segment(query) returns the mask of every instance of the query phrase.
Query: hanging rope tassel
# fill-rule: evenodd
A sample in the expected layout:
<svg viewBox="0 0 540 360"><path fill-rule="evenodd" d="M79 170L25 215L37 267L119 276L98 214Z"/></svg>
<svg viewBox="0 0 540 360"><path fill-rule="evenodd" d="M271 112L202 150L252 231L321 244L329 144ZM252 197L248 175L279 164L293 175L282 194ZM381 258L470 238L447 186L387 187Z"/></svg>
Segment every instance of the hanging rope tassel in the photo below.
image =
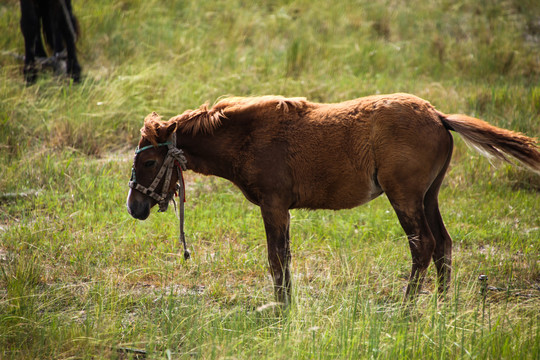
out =
<svg viewBox="0 0 540 360"><path fill-rule="evenodd" d="M182 170L177 162L178 170L178 196L180 197L179 202L179 209L178 213L179 225L179 241L183 244L184 252L184 259L187 260L190 258L191 254L190 250L187 247L184 230L184 210L186 198L185 195L185 185ZM176 202L173 201L176 213Z"/></svg>
<svg viewBox="0 0 540 360"><path fill-rule="evenodd" d="M171 145L169 145L169 152L173 159L177 169L178 178L177 187L177 195L180 197L179 202L179 209L178 213L179 225L179 240L182 244L184 249L184 253L183 255L185 260L190 259L191 255L190 251L187 247L184 230L184 210L186 198L185 185L183 174L183 170L186 170L186 159L182 151L175 146L176 142L176 135L177 134L173 133L171 139ZM175 205L175 212L176 210L176 202Z"/></svg>

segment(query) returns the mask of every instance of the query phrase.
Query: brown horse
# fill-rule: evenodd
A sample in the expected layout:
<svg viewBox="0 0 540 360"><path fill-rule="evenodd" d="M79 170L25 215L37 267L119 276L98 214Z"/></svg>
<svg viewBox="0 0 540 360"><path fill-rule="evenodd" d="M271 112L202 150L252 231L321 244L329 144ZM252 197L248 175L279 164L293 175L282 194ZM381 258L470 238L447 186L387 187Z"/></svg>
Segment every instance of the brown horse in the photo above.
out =
<svg viewBox="0 0 540 360"><path fill-rule="evenodd" d="M431 259L435 262L438 276L439 291L445 291L450 279L452 250L452 242L439 212L438 193L452 156L453 140L450 130L460 133L467 142L485 154L506 160L508 154L536 172L540 172L540 151L536 140L515 132L498 128L480 120L463 115L446 115L436 110L429 102L408 94L394 94L367 97L336 104L320 104L308 102L303 98L286 98L275 96L223 99L210 109L205 105L162 122L155 112L145 119L133 170L141 189L131 188L127 200L128 211L133 217L143 220L149 216L150 208L160 201L160 206L172 196L179 173L174 171L169 179L161 179L156 176L168 153L167 148L182 149L187 168L199 173L218 176L232 181L251 202L260 206L266 232L270 270L273 277L277 299L285 304L289 301L291 288L289 231L290 219L289 210L296 208L319 209L340 209L356 207L386 193L408 238L412 259L412 268L406 294L410 296L418 292ZM148 195L145 189L156 179L154 188L162 188L163 198Z"/></svg>

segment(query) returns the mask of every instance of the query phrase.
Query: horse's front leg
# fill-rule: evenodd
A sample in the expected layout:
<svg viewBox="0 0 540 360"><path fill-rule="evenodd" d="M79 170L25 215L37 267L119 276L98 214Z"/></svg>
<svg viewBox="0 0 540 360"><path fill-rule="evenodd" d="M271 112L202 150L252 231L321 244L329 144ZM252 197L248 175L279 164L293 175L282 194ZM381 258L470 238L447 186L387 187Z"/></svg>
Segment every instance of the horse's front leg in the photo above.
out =
<svg viewBox="0 0 540 360"><path fill-rule="evenodd" d="M278 208L280 207L261 206L261 210L264 222L267 239L268 253L268 258L270 267L270 271L273 278L275 293L277 301L287 306L290 302L291 292L291 279L289 267L291 258L290 247L289 227L290 223L290 215L288 209Z"/></svg>

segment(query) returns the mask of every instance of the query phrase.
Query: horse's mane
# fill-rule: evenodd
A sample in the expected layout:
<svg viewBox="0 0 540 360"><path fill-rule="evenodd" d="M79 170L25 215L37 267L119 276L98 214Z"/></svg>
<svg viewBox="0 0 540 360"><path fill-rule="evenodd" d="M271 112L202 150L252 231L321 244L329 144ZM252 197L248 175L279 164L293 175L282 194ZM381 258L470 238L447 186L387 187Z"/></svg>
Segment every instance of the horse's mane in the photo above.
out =
<svg viewBox="0 0 540 360"><path fill-rule="evenodd" d="M208 104L203 104L199 109L193 110L188 110L183 113L172 118L168 122L177 122L177 129L186 134L196 135L199 134L211 134L221 125L223 120L231 119L238 115L267 108L271 108L287 112L292 108L301 108L307 104L306 98L287 98L280 96L262 96L260 97L232 97L223 99L219 101L212 107L208 109Z"/></svg>
<svg viewBox="0 0 540 360"><path fill-rule="evenodd" d="M155 146L157 145L159 136L158 129L162 126L163 122L160 117L156 112L153 112L147 116L144 120L144 124L140 131L142 137L148 140Z"/></svg>
<svg viewBox="0 0 540 360"><path fill-rule="evenodd" d="M159 129L162 127L168 127L176 123L176 129L181 131L182 133L194 135L201 134L212 134L217 127L221 126L223 120L232 118L236 115L248 112L264 109L272 109L281 110L286 113L292 108L301 109L307 104L306 98L287 98L280 96L263 96L259 97L232 97L223 99L217 102L213 107L209 108L207 103L202 105L197 109L193 110L187 110L183 113L173 117L167 121L162 121L160 116L154 112L150 114L145 118L143 127L140 134L154 145L160 141L164 141L167 139L159 139Z"/></svg>
<svg viewBox="0 0 540 360"><path fill-rule="evenodd" d="M167 139L160 139L159 129L163 127L168 127L175 124L175 129L182 127L184 132L193 134L193 135L204 132L205 133L212 133L214 129L221 124L221 119L224 115L220 112L213 112L207 108L206 103L196 110L188 110L183 113L172 118L167 121L161 121L162 117L155 112L153 112L144 119L144 124L140 131L141 131L141 136L149 141L152 145L156 146L160 141L162 142Z"/></svg>

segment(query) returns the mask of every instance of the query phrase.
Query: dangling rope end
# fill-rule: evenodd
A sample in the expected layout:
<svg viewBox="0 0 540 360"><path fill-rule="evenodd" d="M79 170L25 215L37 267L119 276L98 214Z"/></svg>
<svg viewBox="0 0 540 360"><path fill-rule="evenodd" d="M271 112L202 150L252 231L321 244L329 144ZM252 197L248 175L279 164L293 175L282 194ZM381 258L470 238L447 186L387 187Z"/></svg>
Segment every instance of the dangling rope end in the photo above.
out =
<svg viewBox="0 0 540 360"><path fill-rule="evenodd" d="M191 253L187 246L185 238L185 235L182 228L180 231L180 240L182 243L184 251L184 253L183 255L185 260L186 260L190 259L191 255Z"/></svg>
<svg viewBox="0 0 540 360"><path fill-rule="evenodd" d="M186 260L190 259L191 255L191 253L189 249L185 249L184 252L184 259Z"/></svg>

